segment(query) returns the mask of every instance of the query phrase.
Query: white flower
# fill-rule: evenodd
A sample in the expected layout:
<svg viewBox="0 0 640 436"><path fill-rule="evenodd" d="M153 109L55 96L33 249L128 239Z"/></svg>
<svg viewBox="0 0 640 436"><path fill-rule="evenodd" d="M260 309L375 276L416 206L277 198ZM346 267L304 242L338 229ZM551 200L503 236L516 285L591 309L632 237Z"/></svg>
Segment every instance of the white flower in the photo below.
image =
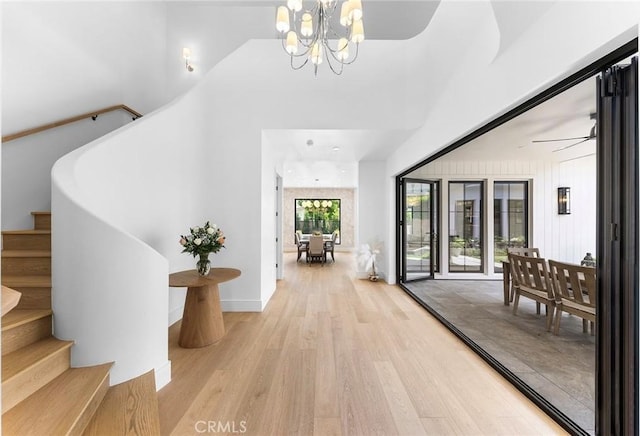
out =
<svg viewBox="0 0 640 436"><path fill-rule="evenodd" d="M323 207L327 207L327 202L328 201L324 200L321 202L322 206Z"/></svg>
<svg viewBox="0 0 640 436"><path fill-rule="evenodd" d="M212 235L215 231L213 227L209 227L207 230L207 233L210 235Z"/></svg>
<svg viewBox="0 0 640 436"><path fill-rule="evenodd" d="M315 200L313 203L313 204L316 208L320 207L320 202L319 200Z"/></svg>
<svg viewBox="0 0 640 436"><path fill-rule="evenodd" d="M194 233L196 233L200 231L200 228L197 226L192 229Z"/></svg>
<svg viewBox="0 0 640 436"><path fill-rule="evenodd" d="M202 240L200 238L196 238L194 241L194 244L199 246L200 244L201 246Z"/></svg>

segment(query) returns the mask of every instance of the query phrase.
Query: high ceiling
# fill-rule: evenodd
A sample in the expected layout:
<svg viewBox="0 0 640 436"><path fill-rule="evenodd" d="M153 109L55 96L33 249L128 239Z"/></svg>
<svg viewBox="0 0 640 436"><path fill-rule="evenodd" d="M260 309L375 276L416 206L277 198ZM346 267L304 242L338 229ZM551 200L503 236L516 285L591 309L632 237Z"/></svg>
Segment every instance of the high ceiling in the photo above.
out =
<svg viewBox="0 0 640 436"><path fill-rule="evenodd" d="M285 186L294 187L357 187L357 162L371 160L383 160L400 144L406 140L412 131L322 129L297 129L295 130L270 130L263 132L266 139L277 146L284 158L284 171L283 178ZM406 1L364 0L363 4L366 40L403 40L411 38L422 32L431 20L440 1L428 1L420 0ZM275 7L286 2L265 0L256 2L246 1L240 2L247 5L258 4L271 4ZM326 67L320 74L331 74ZM299 74L311 74L308 70ZM361 49L366 50L366 41ZM283 61L287 60L283 52ZM314 144L308 145L309 139Z"/></svg>
<svg viewBox="0 0 640 436"><path fill-rule="evenodd" d="M592 77L528 111L442 157L443 160L487 160L487 156L493 157L498 156L502 160L522 160L565 161L577 158L595 152L595 140L589 140L574 146L582 139L573 139L561 140L567 138L579 138L588 136L596 121L590 118L596 111L595 77ZM531 142L541 140L553 140L548 142Z"/></svg>
<svg viewBox="0 0 640 436"><path fill-rule="evenodd" d="M486 156L498 156L502 159L536 159L561 161L571 159L594 152L595 141L590 141L558 151L553 151L573 143L569 141L533 143L532 140L555 139L587 136L594 124L589 115L595 111L594 84L592 79L581 84L488 133L443 158L451 160L486 159ZM375 160L383 161L412 134L414 130L359 130L301 128L294 130L267 130L262 133L267 142L277 147L283 160L284 186L308 187L357 186L357 170L359 161ZM368 0L363 2L365 15L365 31L369 40L382 39L392 40L410 38L420 33L427 27L436 11L439 2L427 1L384 1ZM497 1L495 11L503 33L502 44L517 37L517 31L506 26L513 11L503 8ZM274 16L276 7L285 1L241 1L246 5L271 5ZM532 18L527 16L520 19L519 29ZM545 3L534 14L542 14L549 6ZM326 68L321 74L330 74ZM347 79L342 76L333 79Z"/></svg>

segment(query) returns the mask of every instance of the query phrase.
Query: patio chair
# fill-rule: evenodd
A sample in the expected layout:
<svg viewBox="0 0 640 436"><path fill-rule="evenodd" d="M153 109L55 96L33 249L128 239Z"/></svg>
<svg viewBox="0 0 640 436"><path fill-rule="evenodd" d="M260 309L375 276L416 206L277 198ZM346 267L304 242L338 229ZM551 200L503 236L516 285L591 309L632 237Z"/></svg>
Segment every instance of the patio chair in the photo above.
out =
<svg viewBox="0 0 640 436"><path fill-rule="evenodd" d="M596 307L596 270L592 267L582 266L550 260L549 263L551 276L554 282L556 293L556 310L555 317L554 334L559 334L560 323L562 312L567 312L583 318L583 332L587 333L587 324L589 321L591 328L591 335L595 335Z"/></svg>
<svg viewBox="0 0 640 436"><path fill-rule="evenodd" d="M533 257L540 257L540 253L538 248L520 247L507 247L507 253L511 253L522 256ZM514 289L511 285L509 298L509 302L513 302L514 298ZM538 309L539 311L539 304Z"/></svg>
<svg viewBox="0 0 640 436"><path fill-rule="evenodd" d="M552 281L548 269L546 260L543 258L520 256L510 253L508 254L515 292L513 314L517 315L519 300L521 296L529 298L533 300L537 303L537 313L540 314L539 304L544 304L546 307L546 329L550 332L556 300Z"/></svg>
<svg viewBox="0 0 640 436"><path fill-rule="evenodd" d="M307 258L307 262L311 263L314 261L319 260L324 264L326 261L326 255L324 245L324 240L322 235L312 235L309 240L306 257Z"/></svg>

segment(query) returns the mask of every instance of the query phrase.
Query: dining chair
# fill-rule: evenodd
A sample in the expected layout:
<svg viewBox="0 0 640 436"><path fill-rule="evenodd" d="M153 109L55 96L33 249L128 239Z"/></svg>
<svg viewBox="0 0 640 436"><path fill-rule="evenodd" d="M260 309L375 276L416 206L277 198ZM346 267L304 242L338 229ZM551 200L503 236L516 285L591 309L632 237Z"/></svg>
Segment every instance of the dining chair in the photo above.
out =
<svg viewBox="0 0 640 436"><path fill-rule="evenodd" d="M299 263L302 254L307 252L307 243L302 241L302 235L300 231L299 230L294 233L295 237L295 241L297 248L297 260Z"/></svg>
<svg viewBox="0 0 640 436"><path fill-rule="evenodd" d="M338 232L337 230L332 233L331 238L330 240L324 242L325 246L325 256L330 253L332 258L332 262L335 262L334 251L336 241Z"/></svg>
<svg viewBox="0 0 640 436"><path fill-rule="evenodd" d="M583 332L587 333L587 323L590 323L591 331L591 335L595 335L596 307L596 269L592 267L582 266L549 260L550 272L555 285L556 295L556 310L555 317L554 334L559 334L560 325L562 312L573 314L583 318Z"/></svg>
<svg viewBox="0 0 640 436"><path fill-rule="evenodd" d="M307 262L312 262L315 260L319 260L324 264L326 261L326 255L324 245L324 240L322 235L312 235L309 240L307 251Z"/></svg>
<svg viewBox="0 0 640 436"><path fill-rule="evenodd" d="M513 314L517 315L519 300L521 296L529 298L533 300L537 303L537 313L540 313L539 308L539 304L544 304L546 307L546 325L547 331L550 331L554 314L554 310L556 305L556 299L552 280L545 259L526 256L520 256L509 252L508 256L512 275L515 294L514 301Z"/></svg>

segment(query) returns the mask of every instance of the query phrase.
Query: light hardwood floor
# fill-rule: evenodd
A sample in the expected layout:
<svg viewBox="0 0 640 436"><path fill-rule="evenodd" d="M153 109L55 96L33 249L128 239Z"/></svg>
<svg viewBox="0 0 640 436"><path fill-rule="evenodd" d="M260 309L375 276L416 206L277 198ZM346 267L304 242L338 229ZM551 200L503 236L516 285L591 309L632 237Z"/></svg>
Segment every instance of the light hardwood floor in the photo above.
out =
<svg viewBox="0 0 640 436"><path fill-rule="evenodd" d="M295 253L285 255L285 279L278 282L277 290L263 313L224 313L227 335L217 344L201 349L183 349L178 347L179 322L170 328L169 339L173 381L158 393L162 434L241 433L252 435L298 434L303 435L419 435L530 435L561 434L565 432L396 286L355 279L353 257L350 253L336 253L336 263L324 266L296 264Z"/></svg>

